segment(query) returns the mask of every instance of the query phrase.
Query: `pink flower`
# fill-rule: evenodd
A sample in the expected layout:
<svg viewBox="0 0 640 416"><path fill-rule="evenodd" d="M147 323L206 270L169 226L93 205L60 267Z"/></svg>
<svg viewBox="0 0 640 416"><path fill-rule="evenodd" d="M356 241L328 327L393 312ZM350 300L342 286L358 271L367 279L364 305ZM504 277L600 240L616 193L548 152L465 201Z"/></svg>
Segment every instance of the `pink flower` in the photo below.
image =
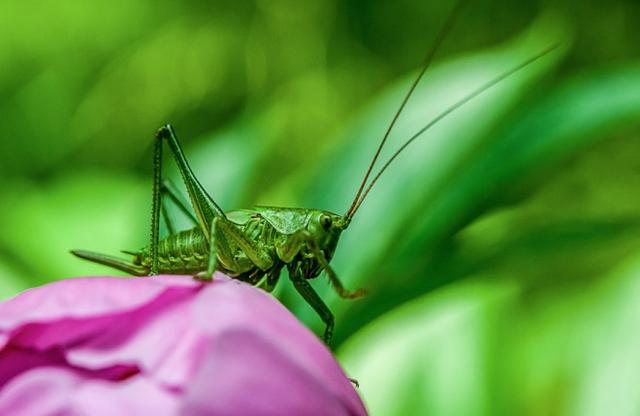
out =
<svg viewBox="0 0 640 416"><path fill-rule="evenodd" d="M0 415L365 415L366 411L357 393L327 348L273 297L256 288L217 274L214 283L205 284L180 276L164 276L149 278L125 278L103 277L70 279L32 289L0 304Z"/></svg>

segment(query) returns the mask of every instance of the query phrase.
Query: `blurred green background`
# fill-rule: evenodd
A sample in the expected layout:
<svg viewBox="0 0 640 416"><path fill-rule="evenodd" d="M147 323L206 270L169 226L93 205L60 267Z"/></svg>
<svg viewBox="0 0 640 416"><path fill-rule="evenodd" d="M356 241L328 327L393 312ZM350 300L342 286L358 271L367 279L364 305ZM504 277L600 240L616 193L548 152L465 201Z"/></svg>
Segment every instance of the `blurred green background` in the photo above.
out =
<svg viewBox="0 0 640 416"><path fill-rule="evenodd" d="M372 414L495 415L628 415L640 413L640 100L640 6L636 0L515 2L479 0L466 5L392 135L385 156L438 113L480 85L557 41L562 47L454 113L404 153L374 189L342 239L333 264L349 288L366 287L370 296L356 302L338 301L322 277L313 283L336 315L336 352L350 375L360 380L360 391ZM225 210L260 204L322 208L341 213L346 210L376 145L452 5L447 2L423 1L157 1L33 2L3 0L0 10L0 101L3 129L0 144L0 297L5 298L34 285L78 275L113 274L112 270L78 261L67 250L81 248L113 253L146 245L149 232L152 135L161 124L172 122L198 177ZM284 274L275 294L316 332L322 329L318 318L293 290Z"/></svg>

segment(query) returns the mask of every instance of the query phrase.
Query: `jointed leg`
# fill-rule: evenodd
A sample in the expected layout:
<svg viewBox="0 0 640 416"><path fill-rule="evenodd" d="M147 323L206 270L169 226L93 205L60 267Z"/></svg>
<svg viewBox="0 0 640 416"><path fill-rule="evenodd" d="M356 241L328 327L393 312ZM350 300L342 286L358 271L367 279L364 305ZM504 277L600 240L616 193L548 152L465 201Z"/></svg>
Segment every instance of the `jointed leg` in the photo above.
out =
<svg viewBox="0 0 640 416"><path fill-rule="evenodd" d="M167 195L175 205L179 208L182 213L190 219L195 226L197 224L197 220L187 205L183 200L176 188L174 184L170 180L166 179L162 181L160 190L163 197Z"/></svg>
<svg viewBox="0 0 640 416"><path fill-rule="evenodd" d="M161 178L162 150L162 145L161 141L156 141L154 148L153 171L152 207L151 224L150 242L151 266L150 275L157 275L159 266L158 254L160 218L160 210L161 200L160 196Z"/></svg>
<svg viewBox="0 0 640 416"><path fill-rule="evenodd" d="M289 276L296 289L318 314L326 326L323 338L326 344L330 346L334 325L334 319L333 315L326 305L318 295L313 288L305 278L299 275L296 271L289 269Z"/></svg>
<svg viewBox="0 0 640 416"><path fill-rule="evenodd" d="M234 247L240 247L237 241L242 241L247 244L243 247L241 247L249 259L259 268L270 269L273 264L273 261L268 253L253 241L247 238L245 234L232 223L225 218L215 217L210 228L209 254L207 270L197 274L196 278L203 280L211 280L217 266L218 258L225 259L226 266L235 271L241 269L235 258Z"/></svg>
<svg viewBox="0 0 640 416"><path fill-rule="evenodd" d="M174 234L177 232L167 208L166 204L163 199L161 203L161 217L163 218L169 234Z"/></svg>
<svg viewBox="0 0 640 416"><path fill-rule="evenodd" d="M227 240L231 241L242 250L253 264L262 270L268 270L273 266L274 260L268 252L256 242L248 237L243 231L230 221L225 218L217 218L217 226Z"/></svg>
<svg viewBox="0 0 640 416"><path fill-rule="evenodd" d="M196 221L209 243L210 252L208 266L206 272L198 274L198 277L210 280L216 267L217 257L215 239L216 227L214 223L216 218L226 219L225 214L205 190L193 173L171 126L167 125L160 128L156 135L156 141L154 163L154 183L152 225L152 240L151 244L152 262L152 274L156 274L158 269L158 247L159 231L160 197L161 188L174 201L183 212ZM169 147L172 152L181 174L195 213L195 219L190 213L186 206L182 203L177 194L168 182L161 185L162 140L167 140ZM168 228L173 228L166 214Z"/></svg>
<svg viewBox="0 0 640 416"><path fill-rule="evenodd" d="M341 298L348 299L356 299L364 296L367 292L362 288L358 289L352 292L345 289L337 275L333 269L326 260L324 254L314 245L312 245L311 248L315 258L316 258L326 272L332 286L336 292Z"/></svg>
<svg viewBox="0 0 640 416"><path fill-rule="evenodd" d="M274 290L277 284L280 277L281 272L281 268L277 268L273 268L269 273L266 284L261 287L266 291L270 292Z"/></svg>
<svg viewBox="0 0 640 416"><path fill-rule="evenodd" d="M276 285L280 275L281 268L272 268L269 272L264 275L258 282L254 284L254 286L262 289L268 292L272 292Z"/></svg>
<svg viewBox="0 0 640 416"><path fill-rule="evenodd" d="M366 294L364 289L359 289L353 292L346 290L335 272L326 259L322 251L318 248L316 243L306 230L300 230L288 238L284 244L276 244L276 251L279 257L283 262L288 263L297 255L305 243L310 249L316 259L326 272L334 290L341 298L350 299L355 299L363 296Z"/></svg>
<svg viewBox="0 0 640 416"><path fill-rule="evenodd" d="M169 234L175 234L176 230L171 216L167 207L167 202L165 197L168 197L180 210L184 215L190 219L193 225L197 225L197 221L185 202L184 202L173 184L170 180L166 179L162 181L160 189L161 195L161 215L165 222Z"/></svg>
<svg viewBox="0 0 640 416"><path fill-rule="evenodd" d="M160 128L156 136L158 141L167 140L169 147L173 154L186 187L199 224L204 234L208 236L212 221L215 216L226 217L221 208L217 205L202 186L193 173L179 144L171 126L167 125Z"/></svg>
<svg viewBox="0 0 640 416"><path fill-rule="evenodd" d="M217 222L217 218L214 218L211 224L210 232L209 249L209 254L207 270L203 272L199 272L195 277L196 279L206 281L211 281L216 268L217 262L217 257L216 240L218 235L216 227Z"/></svg>

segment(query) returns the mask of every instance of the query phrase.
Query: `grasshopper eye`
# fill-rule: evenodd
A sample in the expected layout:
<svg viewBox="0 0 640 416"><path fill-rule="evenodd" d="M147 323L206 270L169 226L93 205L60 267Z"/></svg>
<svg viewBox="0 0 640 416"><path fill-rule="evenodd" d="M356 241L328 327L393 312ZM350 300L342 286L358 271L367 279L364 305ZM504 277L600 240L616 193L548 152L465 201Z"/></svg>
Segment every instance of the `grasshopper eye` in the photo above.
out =
<svg viewBox="0 0 640 416"><path fill-rule="evenodd" d="M332 223L332 218L329 216L324 214L320 216L320 223L325 230L327 230L331 227Z"/></svg>

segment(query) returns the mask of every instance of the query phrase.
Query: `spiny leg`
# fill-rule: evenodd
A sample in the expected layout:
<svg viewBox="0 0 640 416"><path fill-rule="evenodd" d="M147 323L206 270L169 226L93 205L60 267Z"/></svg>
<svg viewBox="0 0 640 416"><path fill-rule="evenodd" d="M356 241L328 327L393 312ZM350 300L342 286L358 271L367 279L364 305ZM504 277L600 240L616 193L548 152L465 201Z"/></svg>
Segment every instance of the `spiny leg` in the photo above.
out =
<svg viewBox="0 0 640 416"><path fill-rule="evenodd" d="M156 136L158 141L167 140L169 147L172 152L186 187L199 224L204 234L208 237L212 221L215 216L226 217L222 210L208 194L195 176L174 133L173 129L169 124L159 129Z"/></svg>
<svg viewBox="0 0 640 416"><path fill-rule="evenodd" d="M191 171L179 145L170 127L166 126L158 131L154 148L153 171L152 208L150 247L151 261L150 275L157 275L159 267L159 251L160 218L161 210L170 233L176 232L163 202L163 194L167 194L189 218L196 220L180 199L177 193L168 181L162 181L162 140L165 136L164 129L168 129L170 146L172 150L177 149L181 159L176 156L180 168L186 167L192 175ZM189 191L190 189L189 182L185 178L185 183ZM198 206L194 203L194 210L198 211Z"/></svg>
<svg viewBox="0 0 640 416"><path fill-rule="evenodd" d="M320 317L326 326L323 338L326 344L330 346L334 325L334 319L333 315L326 305L306 279L298 272L289 267L289 276L296 289L307 302L316 312Z"/></svg>
<svg viewBox="0 0 640 416"><path fill-rule="evenodd" d="M188 207L173 183L173 182L168 179L164 179L161 184L161 191L163 196L168 196L175 205L179 208L182 213L192 221L195 226L198 223L196 218Z"/></svg>
<svg viewBox="0 0 640 416"><path fill-rule="evenodd" d="M327 273L329 279L335 291L341 298L350 299L355 299L364 296L366 293L364 289L359 289L352 292L345 289L337 275L326 259L323 252L318 248L316 243L307 230L299 230L288 238L281 244L276 244L276 250L279 256L285 263L289 263L299 252L305 242L312 252L314 257Z"/></svg>
<svg viewBox="0 0 640 416"><path fill-rule="evenodd" d="M160 189L160 174L161 152L162 140L167 140L169 147L172 152L188 192L198 224L209 244L211 254L208 264L207 271L204 277L209 276L209 280L213 273L210 269L215 269L216 263L216 249L214 241L214 236L211 232L215 218L227 219L222 209L215 202L200 183L193 172L176 137L175 133L170 125L165 125L159 129L156 135L157 142L156 145L156 155L156 164L158 172L154 177L154 204L157 197L155 193L156 185ZM155 253L156 271L157 269L157 231L156 234ZM154 215L159 212L159 208L155 208ZM159 225L156 224L156 231ZM200 274L195 277L202 277Z"/></svg>
<svg viewBox="0 0 640 416"><path fill-rule="evenodd" d="M356 299L366 295L365 289L361 288L354 291L348 291L343 285L335 272L326 259L322 251L317 248L314 243L310 247L315 257L326 272L333 288L340 297L346 299Z"/></svg>
<svg viewBox="0 0 640 416"><path fill-rule="evenodd" d="M162 150L162 143L159 139L155 144L154 148L153 171L152 205L150 243L151 264L150 275L157 275L159 266L158 267L159 259L158 253L159 245L159 236L161 195L160 190L161 186Z"/></svg>
<svg viewBox="0 0 640 416"><path fill-rule="evenodd" d="M163 218L169 234L174 234L176 233L176 229L171 218L171 216L168 211L167 208L166 204L163 199L161 203L161 218Z"/></svg>
<svg viewBox="0 0 640 416"><path fill-rule="evenodd" d="M182 199L172 182L167 179L162 181L160 190L161 194L161 215L165 222L169 234L175 234L176 230L171 216L167 207L166 197L168 197L193 224L193 225L197 225L197 220Z"/></svg>

